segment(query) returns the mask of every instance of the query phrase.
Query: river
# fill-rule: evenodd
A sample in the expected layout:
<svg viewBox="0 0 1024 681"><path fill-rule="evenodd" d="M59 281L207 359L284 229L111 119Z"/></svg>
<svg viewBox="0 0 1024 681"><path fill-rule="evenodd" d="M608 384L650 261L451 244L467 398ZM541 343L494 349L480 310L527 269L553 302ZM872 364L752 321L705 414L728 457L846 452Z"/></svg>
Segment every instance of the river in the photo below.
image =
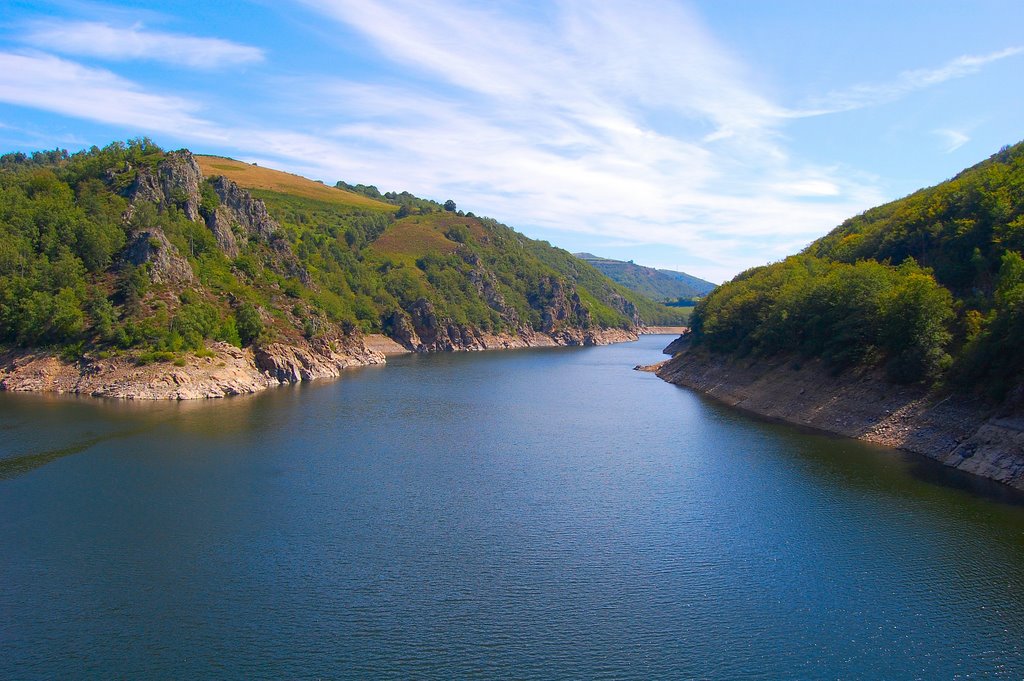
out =
<svg viewBox="0 0 1024 681"><path fill-rule="evenodd" d="M635 343L597 347L399 357L325 381L214 402L138 403L0 393L0 678L279 678L877 679L1024 678L1024 496L904 453L750 418L631 367L656 361L670 336L647 336Z"/></svg>

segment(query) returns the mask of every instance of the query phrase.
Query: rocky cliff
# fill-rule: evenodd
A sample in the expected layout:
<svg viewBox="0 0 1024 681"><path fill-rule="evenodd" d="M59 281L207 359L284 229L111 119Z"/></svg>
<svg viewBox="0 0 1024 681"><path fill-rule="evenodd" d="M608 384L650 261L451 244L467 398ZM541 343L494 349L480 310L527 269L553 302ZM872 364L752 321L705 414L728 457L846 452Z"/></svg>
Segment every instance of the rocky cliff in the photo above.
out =
<svg viewBox="0 0 1024 681"><path fill-rule="evenodd" d="M227 257L234 259L251 239L268 244L276 255L276 263L281 272L308 282L308 276L299 263L278 224L270 215L264 203L225 177L212 177L209 184L217 198L216 207L204 206L202 197L204 177L195 157L187 149L169 153L157 164L155 172L145 167L137 169L136 177L126 193L132 204L125 218L129 220L140 201L155 204L160 210L179 209L188 219L206 226L214 236L218 245ZM191 272L185 273L188 263L157 229L145 226L133 234L124 258L136 265L148 262L154 265L149 271L156 276L155 283L160 283L159 276L169 274L172 283L191 282ZM161 241L158 248L146 249L144 240Z"/></svg>
<svg viewBox="0 0 1024 681"><path fill-rule="evenodd" d="M851 370L835 377L818 361L736 359L685 348L685 342L675 342L671 346L676 356L656 366L656 375L669 382L693 389L729 405L767 417L922 454L950 466L1024 490L1024 400L1020 394L997 408L961 396L933 394L919 387L892 385L878 369Z"/></svg>

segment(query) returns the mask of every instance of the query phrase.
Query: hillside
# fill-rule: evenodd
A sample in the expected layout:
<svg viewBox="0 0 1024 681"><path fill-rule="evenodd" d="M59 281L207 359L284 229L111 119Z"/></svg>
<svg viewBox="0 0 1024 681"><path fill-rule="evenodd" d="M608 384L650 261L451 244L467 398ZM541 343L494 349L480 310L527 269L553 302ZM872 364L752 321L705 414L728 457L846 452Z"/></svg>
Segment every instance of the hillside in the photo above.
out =
<svg viewBox="0 0 1024 681"><path fill-rule="evenodd" d="M659 376L761 414L909 449L972 472L1024 488L1024 311L1024 144L1018 144L938 185L851 218L801 252L782 261L743 272L699 302L691 318L691 332L670 346L675 356L658 369Z"/></svg>
<svg viewBox="0 0 1024 681"><path fill-rule="evenodd" d="M1024 365L1024 347L1019 342L1024 323L1024 144L1018 144L938 185L851 218L796 256L742 273L704 299L693 314L692 344L727 353L766 356L787 352L822 359L836 372L858 365L884 366L890 381L938 383L1000 401L1020 384Z"/></svg>
<svg viewBox="0 0 1024 681"><path fill-rule="evenodd" d="M574 255L596 268L607 277L633 291L653 300L661 302L690 301L704 296L714 289L716 285L683 272L646 267L629 262L599 257L589 253L575 253Z"/></svg>
<svg viewBox="0 0 1024 681"><path fill-rule="evenodd" d="M320 201L341 207L370 209L386 213L395 213L395 207L381 201L377 201L363 195L335 187L329 187L321 183L296 175L262 167L223 157L202 155L196 155L195 159L205 177L223 176L248 190L263 190Z"/></svg>
<svg viewBox="0 0 1024 681"><path fill-rule="evenodd" d="M335 373L339 366L383 360L363 342L368 335L385 334L410 352L548 344L587 344L623 337L644 323L674 323L676 313L634 294L559 249L532 240L495 221L461 214L405 193L384 200L285 173L224 158L163 151L148 140L135 140L73 154L61 151L0 156L0 343L7 346L0 384L17 388L11 367L32 350L54 353L86 372L164 363L181 368L186 379L196 371L196 359L220 352L216 367L250 360L261 373L289 381ZM223 389L239 392L261 380L250 376Z"/></svg>

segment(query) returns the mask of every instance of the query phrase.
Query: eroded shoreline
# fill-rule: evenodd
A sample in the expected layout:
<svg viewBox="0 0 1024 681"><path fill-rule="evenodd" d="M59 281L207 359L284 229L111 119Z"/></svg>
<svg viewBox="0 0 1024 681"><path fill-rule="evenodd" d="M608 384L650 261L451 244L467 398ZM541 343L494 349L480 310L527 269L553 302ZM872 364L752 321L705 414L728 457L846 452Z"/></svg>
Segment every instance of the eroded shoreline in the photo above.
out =
<svg viewBox="0 0 1024 681"><path fill-rule="evenodd" d="M141 364L131 355L104 357L86 356L74 362L63 361L57 351L10 349L0 354L0 390L15 392L43 392L135 400L186 400L224 397L255 393L275 386L338 376L347 368L384 364L388 355L413 352L386 336L373 335L345 339L323 340L297 345L275 343L260 347L240 349L225 343L210 343L202 356L184 355L178 361ZM491 350L542 347L600 345L637 340L637 332L619 329L602 329L593 331L547 334L537 332L518 335L479 335L471 346L451 348L455 351Z"/></svg>
<svg viewBox="0 0 1024 681"><path fill-rule="evenodd" d="M684 351L652 368L659 377L671 383L696 390L723 403L765 417L917 453L953 467L1024 490L1024 412L1009 404L997 409L975 400L955 395L937 395L914 386L896 386L885 381L879 372L870 370L850 371L834 377L818 362L732 360L701 352Z"/></svg>

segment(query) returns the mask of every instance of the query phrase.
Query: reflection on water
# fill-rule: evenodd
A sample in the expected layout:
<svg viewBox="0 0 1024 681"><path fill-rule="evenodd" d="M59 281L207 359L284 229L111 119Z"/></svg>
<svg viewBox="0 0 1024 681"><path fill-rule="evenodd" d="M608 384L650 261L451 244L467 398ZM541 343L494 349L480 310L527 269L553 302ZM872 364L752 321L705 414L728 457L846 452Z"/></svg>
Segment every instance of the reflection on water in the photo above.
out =
<svg viewBox="0 0 1024 681"><path fill-rule="evenodd" d="M489 678L1021 678L1024 673L1024 514L1020 494L921 459L873 446L752 419L630 368L657 360L666 337L646 337L637 343L599 348L401 357L327 381L211 402L119 402L0 394L0 677Z"/></svg>

